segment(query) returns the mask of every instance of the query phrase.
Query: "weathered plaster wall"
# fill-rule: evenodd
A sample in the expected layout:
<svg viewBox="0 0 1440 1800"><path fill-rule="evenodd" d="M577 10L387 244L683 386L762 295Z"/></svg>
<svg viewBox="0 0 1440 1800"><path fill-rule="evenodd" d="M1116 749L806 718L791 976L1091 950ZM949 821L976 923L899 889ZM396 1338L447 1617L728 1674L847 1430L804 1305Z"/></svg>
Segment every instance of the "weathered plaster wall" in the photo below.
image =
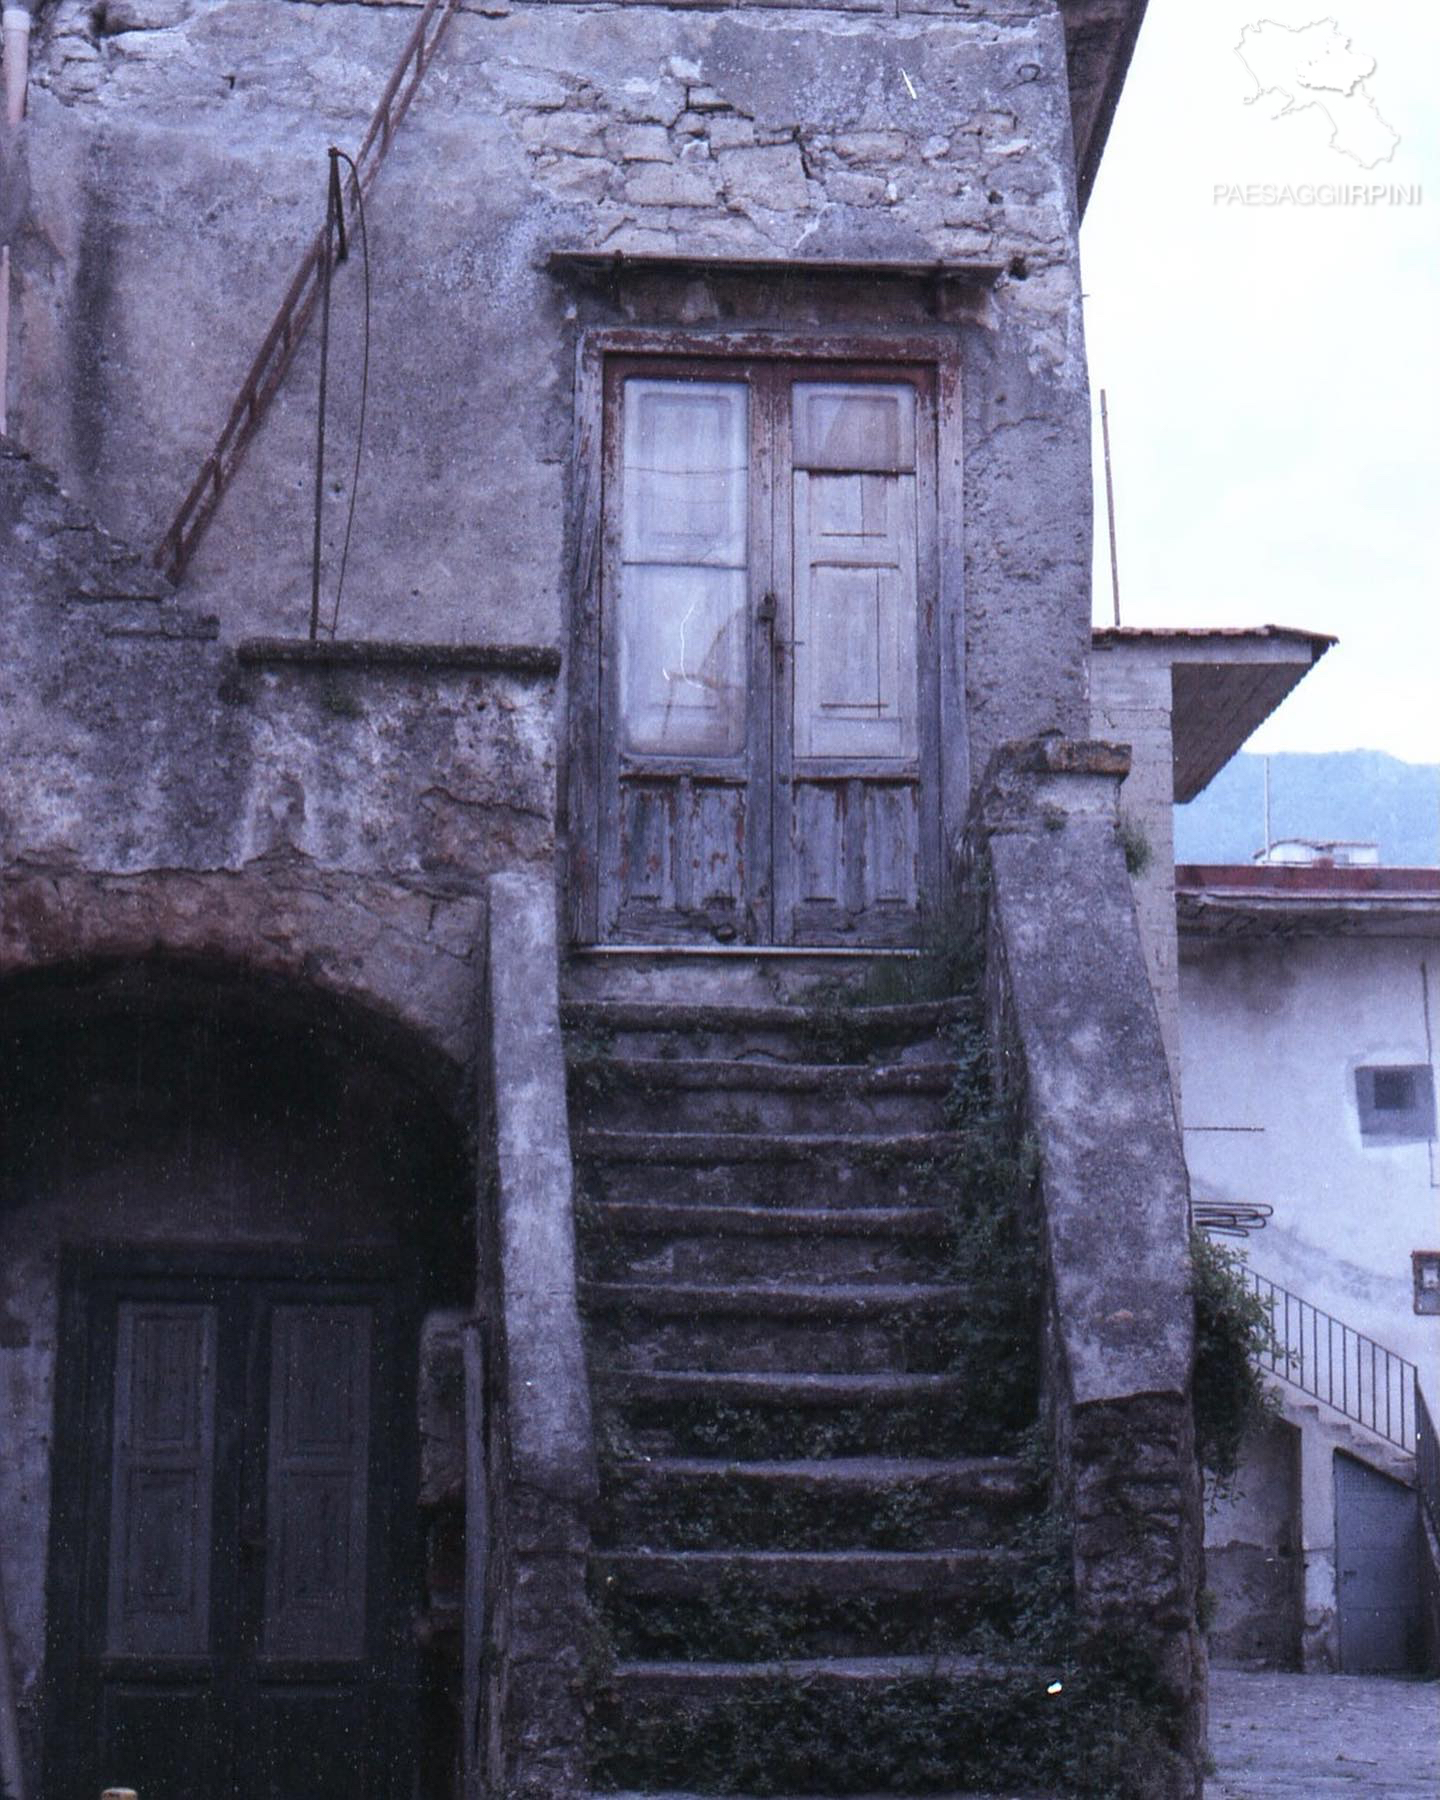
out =
<svg viewBox="0 0 1440 1800"><path fill-rule="evenodd" d="M963 507L975 768L1002 739L1051 725L1082 731L1089 555L1088 431L1064 43L1059 13L1043 0L877 16L866 7L712 9L496 3L457 17L371 196L374 326L369 428L342 629L360 635L560 644L571 582L567 516L577 298L545 264L555 248L712 256L981 264L1003 270L983 321L963 325L966 423ZM326 144L353 147L415 15L407 6L247 5L240 0L62 0L39 35L29 134L34 205L19 246L19 434L113 530L154 544L197 470L294 266L323 213ZM309 502L317 349L313 333L191 569L190 590L231 635L302 629L308 594ZM359 267L337 279L332 470L325 536L333 559L343 530L357 399Z"/></svg>
<svg viewBox="0 0 1440 1800"><path fill-rule="evenodd" d="M1297 1669L1301 1662L1301 1625L1305 1580L1300 1521L1300 1434L1293 1426L1278 1420L1251 1434L1242 1448L1241 1468L1232 1491L1216 1499L1206 1512L1205 1577L1214 1617L1207 1637L1212 1660L1226 1665Z"/></svg>
<svg viewBox="0 0 1440 1800"><path fill-rule="evenodd" d="M483 882L492 869L551 863L554 798L553 674L466 663L313 664L241 660L131 556L97 530L36 465L8 449L0 457L0 523L14 550L4 584L7 647L0 678L0 970L155 950L231 957L256 970L289 975L380 1006L466 1066L476 1054Z"/></svg>
<svg viewBox="0 0 1440 1800"><path fill-rule="evenodd" d="M1172 655L1166 644L1144 649L1131 641L1121 648L1097 643L1090 667L1091 728L1096 736L1130 745L1131 765L1119 805L1131 846L1132 879L1142 944L1154 994L1177 1108L1180 1104L1181 1059L1178 954L1175 914L1173 819L1174 800L1174 762L1172 728Z"/></svg>
<svg viewBox="0 0 1440 1800"><path fill-rule="evenodd" d="M1188 1186L1179 1129L1164 1077L1165 1060L1119 837L1117 791L1128 766L1123 746L1049 738L1007 746L989 766L966 845L972 872L985 897L987 1010L1003 1082L1035 1144L1048 1294L1044 1407L1052 1439L1057 1485L1072 1520L1076 1604L1083 1624L1101 1647L1120 1641L1145 1657L1174 1727L1173 1748L1146 1776L1146 1800L1195 1800L1202 1787L1206 1665L1196 1618L1203 1529L1190 1393L1194 1338L1187 1238Z"/></svg>
<svg viewBox="0 0 1440 1800"><path fill-rule="evenodd" d="M1181 996L1184 1033L1187 1146L1196 1198L1267 1203L1275 1214L1248 1247L1254 1268L1416 1363L1434 1406L1440 1318L1414 1314L1411 1251L1436 1247L1440 1234L1440 1150L1433 1141L1379 1146L1361 1139L1354 1081L1357 1065L1429 1064L1440 1023L1440 938L1316 936L1243 943L1191 938L1182 945Z"/></svg>

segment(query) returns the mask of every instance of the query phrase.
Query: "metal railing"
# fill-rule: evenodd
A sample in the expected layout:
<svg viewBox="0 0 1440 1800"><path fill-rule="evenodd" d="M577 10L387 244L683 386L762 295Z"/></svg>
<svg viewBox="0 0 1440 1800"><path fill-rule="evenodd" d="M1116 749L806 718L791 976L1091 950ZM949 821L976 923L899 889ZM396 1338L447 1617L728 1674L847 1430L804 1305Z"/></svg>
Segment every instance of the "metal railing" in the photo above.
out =
<svg viewBox="0 0 1440 1800"><path fill-rule="evenodd" d="M328 222L304 256L246 376L224 426L154 555L155 565L178 582L204 530L233 479L248 444L259 427L295 353L322 293L329 238ZM345 185L342 214L347 219L371 185L457 6L459 0L427 0L376 108Z"/></svg>
<svg viewBox="0 0 1440 1800"><path fill-rule="evenodd" d="M1434 1531L1440 1537L1440 1444L1437 1440L1435 1427L1417 1382L1414 1392L1417 1428L1417 1489Z"/></svg>
<svg viewBox="0 0 1440 1800"><path fill-rule="evenodd" d="M1219 1235L1237 1238L1247 1238L1252 1231L1263 1229L1273 1214L1273 1206L1263 1203L1197 1201L1192 1202L1191 1216L1194 1227L1212 1236Z"/></svg>
<svg viewBox="0 0 1440 1800"><path fill-rule="evenodd" d="M1244 1277L1271 1312L1272 1347L1259 1353L1259 1363L1273 1374L1409 1454L1416 1454L1419 1395L1416 1365L1247 1266ZM1433 1432L1428 1434L1429 1454L1435 1456Z"/></svg>

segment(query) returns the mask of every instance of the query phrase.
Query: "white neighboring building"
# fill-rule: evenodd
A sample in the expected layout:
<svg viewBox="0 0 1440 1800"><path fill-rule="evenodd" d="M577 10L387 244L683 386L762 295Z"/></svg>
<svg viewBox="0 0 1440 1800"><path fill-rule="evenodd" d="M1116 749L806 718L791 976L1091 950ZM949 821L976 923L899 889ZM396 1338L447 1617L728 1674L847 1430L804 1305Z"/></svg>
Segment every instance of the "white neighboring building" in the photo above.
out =
<svg viewBox="0 0 1440 1800"><path fill-rule="evenodd" d="M1266 866L1174 869L1172 807L1197 795L1334 641L1318 634L1267 625L1246 630L1098 629L1092 666L1092 730L1132 745L1132 770L1121 805L1149 856L1135 874L1140 925L1182 1117L1196 1209L1271 1208L1247 1247L1252 1268L1298 1300L1278 1302L1277 1319L1295 1343L1308 1332L1307 1363L1290 1368L1324 1390L1333 1381L1338 1408L1321 1404L1290 1382L1276 1383L1286 1420L1248 1448L1234 1496L1207 1519L1207 1577L1217 1608L1210 1646L1217 1660L1324 1669L1418 1659L1417 1623L1428 1631L1428 1658L1434 1667L1440 1582L1414 1499L1416 1457L1343 1415L1348 1408L1386 1424L1413 1451L1414 1418L1397 1416L1406 1373L1343 1333L1344 1326L1416 1365L1435 1412L1440 1321L1440 1157L1435 1140L1435 1041L1440 1032L1440 870L1383 870L1356 854L1334 855L1319 867L1326 846L1296 846ZM1360 1373L1358 1407L1346 1371L1355 1354L1379 1373ZM1423 1577L1430 1606L1419 1619L1414 1601Z"/></svg>
<svg viewBox="0 0 1440 1800"><path fill-rule="evenodd" d="M1185 1131L1194 1202L1274 1209L1248 1246L1251 1268L1295 1297L1277 1307L1277 1329L1303 1361L1291 1370L1339 1404L1315 1407L1290 1384L1283 1389L1287 1418L1301 1426L1298 1468L1284 1469L1283 1432L1241 1476L1242 1501L1210 1519L1208 1563L1220 1610L1217 1648L1224 1654L1349 1668L1420 1663L1419 1562L1391 1543L1388 1578L1380 1565L1378 1538L1402 1538L1413 1510L1381 1477L1413 1477L1413 1460L1388 1448L1414 1450L1410 1376L1383 1351L1414 1364L1432 1412L1440 1410L1440 1154L1436 1139L1436 1044L1440 1034L1440 869L1386 870L1352 857L1344 861L1176 869ZM1348 1430L1338 1415L1347 1411L1364 1421Z"/></svg>

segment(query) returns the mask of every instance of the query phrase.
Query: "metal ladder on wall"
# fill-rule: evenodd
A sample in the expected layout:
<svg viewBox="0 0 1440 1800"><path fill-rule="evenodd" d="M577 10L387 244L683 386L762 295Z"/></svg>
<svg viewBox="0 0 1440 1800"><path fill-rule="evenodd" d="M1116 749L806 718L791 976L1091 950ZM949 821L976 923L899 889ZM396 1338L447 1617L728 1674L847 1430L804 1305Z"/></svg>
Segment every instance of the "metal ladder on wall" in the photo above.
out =
<svg viewBox="0 0 1440 1800"><path fill-rule="evenodd" d="M154 555L154 562L173 580L178 581L234 476L293 358L320 297L326 260L330 254L327 229L322 229L306 253L250 367L225 424ZM377 105L344 187L343 207L346 223L368 192L460 0L427 0Z"/></svg>

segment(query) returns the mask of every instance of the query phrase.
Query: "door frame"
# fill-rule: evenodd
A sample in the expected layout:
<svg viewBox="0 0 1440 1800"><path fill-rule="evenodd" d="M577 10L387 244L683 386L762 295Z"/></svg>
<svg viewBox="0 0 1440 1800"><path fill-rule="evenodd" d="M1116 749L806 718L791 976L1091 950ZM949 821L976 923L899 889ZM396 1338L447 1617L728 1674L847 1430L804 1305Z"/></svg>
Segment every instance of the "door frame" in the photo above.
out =
<svg viewBox="0 0 1440 1800"><path fill-rule="evenodd" d="M47 1784L69 1775L54 1767L55 1745L96 1726L82 1701L88 1689L86 1646L110 1557L109 1478L96 1480L96 1470L110 1471L114 1403L99 1409L103 1440L86 1439L100 1381L114 1382L114 1349L103 1367L93 1364L92 1297L106 1284L169 1284L174 1298L187 1300L214 1293L216 1284L387 1289L393 1296L393 1338L381 1366L383 1399L372 1398L372 1419L389 1433L393 1494L389 1500L388 1561L383 1573L372 1559L367 1570L367 1607L373 1609L367 1640L393 1647L387 1666L387 1724L381 1736L389 1791L412 1761L405 1735L416 1723L416 1660L409 1633L399 1629L418 1603L421 1568L417 1403L420 1285L414 1256L382 1246L321 1251L302 1245L114 1244L61 1249L46 1603L43 1759ZM239 1417L246 1427L253 1396L244 1393ZM244 1769L234 1768L235 1792L244 1792ZM370 1496L372 1522L386 1501Z"/></svg>
<svg viewBox="0 0 1440 1800"><path fill-rule="evenodd" d="M582 330L577 348L572 490L574 554L566 700L569 721L562 748L560 820L565 848L568 927L574 945L601 945L599 827L606 762L601 729L602 590L605 560L604 473L606 366L610 358L643 359L685 368L710 362L766 362L816 365L843 381L847 368L922 365L932 374L935 406L934 604L933 639L939 650L935 715L937 795L923 797L935 823L934 908L943 908L950 873L947 846L961 825L969 788L968 736L965 727L963 449L960 336L958 330L847 331L606 327ZM724 947L698 937L695 944L623 945L632 951L656 948L750 955L791 946L738 944Z"/></svg>

